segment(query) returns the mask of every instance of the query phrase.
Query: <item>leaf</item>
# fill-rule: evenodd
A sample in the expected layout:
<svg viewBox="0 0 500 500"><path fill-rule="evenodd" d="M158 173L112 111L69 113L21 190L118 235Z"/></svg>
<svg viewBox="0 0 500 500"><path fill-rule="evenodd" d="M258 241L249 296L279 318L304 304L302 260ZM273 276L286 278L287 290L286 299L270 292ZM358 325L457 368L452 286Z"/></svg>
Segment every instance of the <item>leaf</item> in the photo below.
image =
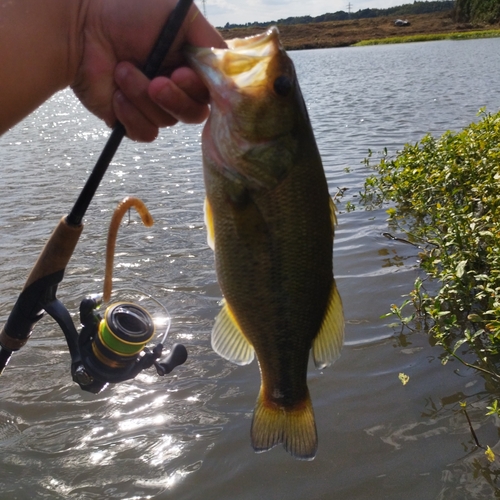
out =
<svg viewBox="0 0 500 500"><path fill-rule="evenodd" d="M487 416L491 415L496 414L500 416L500 409L498 406L498 401L496 400L494 400L492 404L492 406L489 406L485 407L489 410L486 414Z"/></svg>
<svg viewBox="0 0 500 500"><path fill-rule="evenodd" d="M472 313L468 315L467 319L470 321L474 322L478 322L482 321L482 319L478 314Z"/></svg>
<svg viewBox="0 0 500 500"><path fill-rule="evenodd" d="M410 378L409 376L403 373L399 373L398 377L402 384L405 385L407 384Z"/></svg>
<svg viewBox="0 0 500 500"><path fill-rule="evenodd" d="M456 268L456 275L459 279L460 278L463 276L465 269L465 267L468 261L467 260L463 260L459 262Z"/></svg>
<svg viewBox="0 0 500 500"><path fill-rule="evenodd" d="M399 328L401 325L401 323L397 322L393 322L395 323L391 323L387 325L390 328Z"/></svg>
<svg viewBox="0 0 500 500"><path fill-rule="evenodd" d="M491 448L488 445L487 448L485 452L485 454L489 462L494 462L495 460L495 455Z"/></svg>

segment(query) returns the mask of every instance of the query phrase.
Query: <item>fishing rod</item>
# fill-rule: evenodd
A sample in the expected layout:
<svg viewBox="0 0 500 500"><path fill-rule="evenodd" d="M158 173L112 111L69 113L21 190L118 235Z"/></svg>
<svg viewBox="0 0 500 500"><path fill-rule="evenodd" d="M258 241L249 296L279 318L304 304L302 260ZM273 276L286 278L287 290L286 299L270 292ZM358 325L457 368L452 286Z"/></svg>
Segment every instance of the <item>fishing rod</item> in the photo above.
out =
<svg viewBox="0 0 500 500"><path fill-rule="evenodd" d="M83 230L82 220L116 151L125 135L125 127L118 121L112 132L88 179L69 214L61 219L40 254L4 326L0 331L0 375L4 370L13 353L23 347L31 336L35 324L47 313L58 323L65 336L71 358L71 372L73 379L85 391L97 393L110 383L116 383L133 378L144 369L155 366L160 377L170 372L173 368L184 363L188 353L182 344L174 345L168 358L160 362L163 346L162 341L151 350L145 346L154 336L155 327L152 318L144 308L129 302L113 304L107 308L104 319L96 312L102 300L98 295L92 295L83 300L80 306L80 320L83 326L81 332L77 332L70 314L64 305L56 297L58 284L63 280L65 270ZM192 0L179 0L164 25L142 71L150 79L156 76L182 25L192 4Z"/></svg>

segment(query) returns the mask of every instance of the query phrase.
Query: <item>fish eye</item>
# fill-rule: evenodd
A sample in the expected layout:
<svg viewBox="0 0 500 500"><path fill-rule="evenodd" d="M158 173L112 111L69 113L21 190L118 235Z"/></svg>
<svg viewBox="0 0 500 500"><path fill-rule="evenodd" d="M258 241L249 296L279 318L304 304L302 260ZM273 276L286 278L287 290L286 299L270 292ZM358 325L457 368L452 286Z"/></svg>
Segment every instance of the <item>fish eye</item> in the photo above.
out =
<svg viewBox="0 0 500 500"><path fill-rule="evenodd" d="M292 88L292 81L285 75L281 75L275 79L273 87L274 87L274 91L279 95L285 97L289 94Z"/></svg>

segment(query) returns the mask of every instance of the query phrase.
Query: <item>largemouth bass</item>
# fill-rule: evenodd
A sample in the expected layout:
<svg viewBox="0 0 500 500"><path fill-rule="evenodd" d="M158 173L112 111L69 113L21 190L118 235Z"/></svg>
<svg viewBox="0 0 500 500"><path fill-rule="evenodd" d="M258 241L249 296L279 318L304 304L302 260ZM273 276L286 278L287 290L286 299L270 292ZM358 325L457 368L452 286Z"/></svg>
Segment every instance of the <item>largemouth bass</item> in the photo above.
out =
<svg viewBox="0 0 500 500"><path fill-rule="evenodd" d="M216 319L212 334L212 348L224 358L241 365L250 363L256 353L261 374L261 386L252 421L251 440L255 451L265 451L282 442L289 453L300 459L313 459L317 450L317 431L307 383L307 366L311 348L316 366L322 368L330 364L339 356L343 341L344 324L341 300L333 277L332 260L335 214L318 150L292 62L281 45L277 28L273 27L263 34L243 39L229 40L227 49L188 48L189 62L210 90L211 112L203 131L202 144L206 193L205 214L209 245L214 249L217 277L224 296L223 308Z"/></svg>

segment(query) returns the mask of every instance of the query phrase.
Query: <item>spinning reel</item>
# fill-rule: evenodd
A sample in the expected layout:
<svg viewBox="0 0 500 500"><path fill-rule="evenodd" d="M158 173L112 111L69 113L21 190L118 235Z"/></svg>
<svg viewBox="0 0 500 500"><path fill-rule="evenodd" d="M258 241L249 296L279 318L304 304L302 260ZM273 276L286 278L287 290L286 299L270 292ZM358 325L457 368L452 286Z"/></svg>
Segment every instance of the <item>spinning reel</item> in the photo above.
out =
<svg viewBox="0 0 500 500"><path fill-rule="evenodd" d="M187 349L181 344L174 344L167 359L160 361L166 339L170 326L170 318L167 311L160 302L148 295L142 295L140 299L151 304L157 303L156 314L154 318L145 307L131 301L123 301L115 302L107 306L102 316L98 311L102 303L101 294L86 297L80 304L80 320L82 327L79 335L72 323L68 323L66 313L59 308L48 311L61 326L70 347L71 359L71 372L73 380L85 391L97 393L104 389L109 383L118 383L134 378L142 371L154 366L159 376L163 376L169 373L176 367L184 363L187 358ZM155 340L159 342L151 349L146 346ZM117 292L123 295L125 290ZM128 294L136 294L131 290Z"/></svg>

